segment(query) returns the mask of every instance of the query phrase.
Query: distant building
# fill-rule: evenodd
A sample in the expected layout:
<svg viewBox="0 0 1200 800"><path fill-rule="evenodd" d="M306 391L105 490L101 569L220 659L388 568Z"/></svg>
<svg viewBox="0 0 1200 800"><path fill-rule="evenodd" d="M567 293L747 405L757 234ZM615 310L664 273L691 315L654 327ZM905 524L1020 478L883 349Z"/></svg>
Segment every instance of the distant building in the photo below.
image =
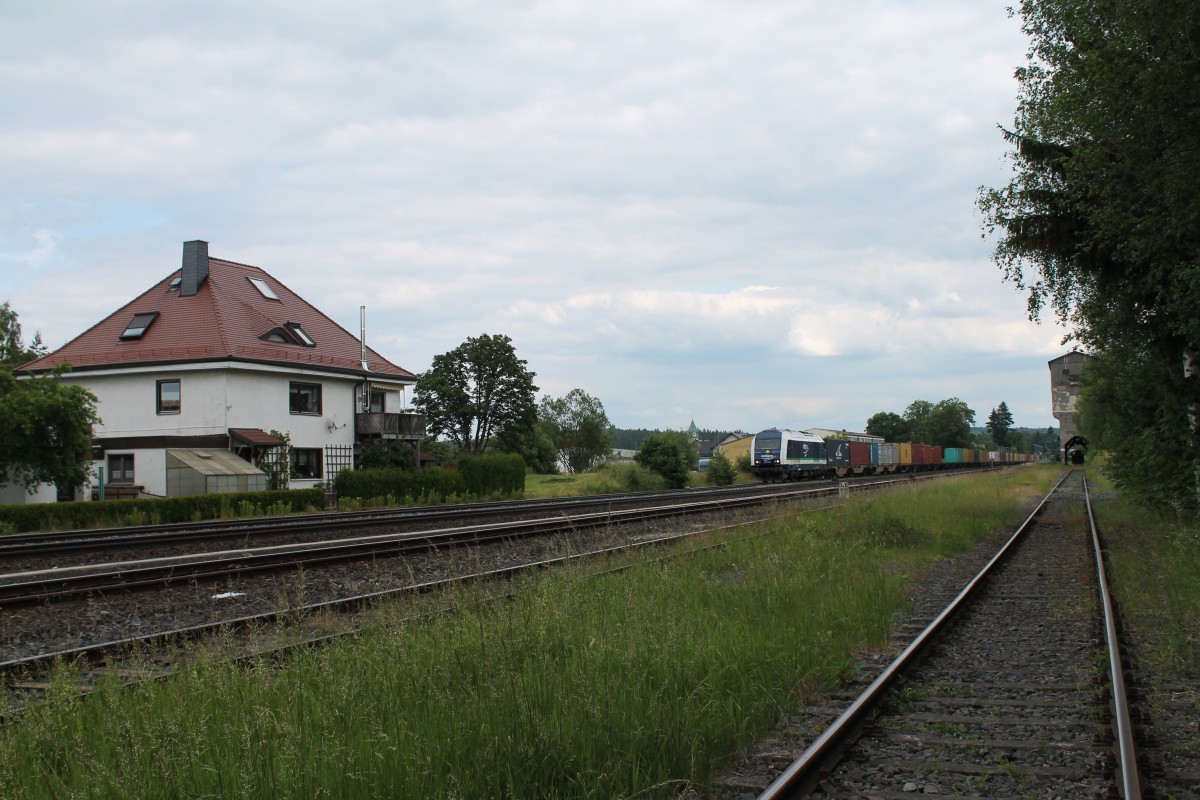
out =
<svg viewBox="0 0 1200 800"><path fill-rule="evenodd" d="M754 435L738 431L726 435L718 444L717 449L731 462L735 463L742 456L750 457L750 446Z"/></svg>
<svg viewBox="0 0 1200 800"><path fill-rule="evenodd" d="M1078 351L1073 351L1048 362L1051 375L1052 414L1060 423L1060 441L1059 458L1065 462L1081 463L1087 448L1087 440L1078 430L1076 418L1078 401L1081 387L1081 376L1090 357L1086 354Z"/></svg>

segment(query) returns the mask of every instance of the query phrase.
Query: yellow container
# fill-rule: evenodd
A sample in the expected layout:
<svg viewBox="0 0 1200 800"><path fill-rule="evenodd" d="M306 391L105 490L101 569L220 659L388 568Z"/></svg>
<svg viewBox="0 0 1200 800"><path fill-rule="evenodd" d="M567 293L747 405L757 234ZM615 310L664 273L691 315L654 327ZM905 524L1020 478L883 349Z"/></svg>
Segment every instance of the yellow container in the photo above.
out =
<svg viewBox="0 0 1200 800"><path fill-rule="evenodd" d="M899 443L899 463L902 465L912 465L912 443Z"/></svg>

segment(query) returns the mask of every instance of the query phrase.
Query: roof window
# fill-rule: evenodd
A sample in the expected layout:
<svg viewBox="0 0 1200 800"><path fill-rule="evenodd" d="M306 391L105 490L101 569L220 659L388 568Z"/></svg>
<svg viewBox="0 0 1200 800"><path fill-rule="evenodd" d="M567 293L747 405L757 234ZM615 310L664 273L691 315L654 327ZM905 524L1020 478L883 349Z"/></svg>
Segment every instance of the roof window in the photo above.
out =
<svg viewBox="0 0 1200 800"><path fill-rule="evenodd" d="M286 326L305 347L315 347L316 343L302 327L299 322L287 322Z"/></svg>
<svg viewBox="0 0 1200 800"><path fill-rule="evenodd" d="M141 338L159 315L159 312L136 313L120 336L121 339L132 339Z"/></svg>
<svg viewBox="0 0 1200 800"><path fill-rule="evenodd" d="M280 299L272 289L263 279L254 277L248 277L248 279L265 298L279 301Z"/></svg>
<svg viewBox="0 0 1200 800"><path fill-rule="evenodd" d="M169 290L178 290L182 282L182 277L177 275L170 283L168 287Z"/></svg>

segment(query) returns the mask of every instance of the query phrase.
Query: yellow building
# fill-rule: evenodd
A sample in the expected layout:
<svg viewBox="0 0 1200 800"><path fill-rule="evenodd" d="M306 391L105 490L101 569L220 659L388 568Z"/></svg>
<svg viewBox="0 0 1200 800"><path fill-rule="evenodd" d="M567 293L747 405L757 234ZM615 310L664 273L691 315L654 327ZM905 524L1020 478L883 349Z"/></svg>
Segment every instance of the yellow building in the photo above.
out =
<svg viewBox="0 0 1200 800"><path fill-rule="evenodd" d="M717 449L732 462L736 463L738 458L744 456L750 458L750 448L754 435L740 432L729 433L718 445Z"/></svg>

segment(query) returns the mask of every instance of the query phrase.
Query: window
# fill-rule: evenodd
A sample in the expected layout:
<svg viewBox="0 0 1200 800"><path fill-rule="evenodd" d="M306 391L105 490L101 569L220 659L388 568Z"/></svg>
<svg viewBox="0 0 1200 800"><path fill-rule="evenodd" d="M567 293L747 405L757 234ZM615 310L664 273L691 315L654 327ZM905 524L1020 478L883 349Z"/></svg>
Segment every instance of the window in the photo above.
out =
<svg viewBox="0 0 1200 800"><path fill-rule="evenodd" d="M385 392L383 391L372 389L369 395L369 409L370 413L383 413L385 409Z"/></svg>
<svg viewBox="0 0 1200 800"><path fill-rule="evenodd" d="M300 324L295 322L287 322L283 326L273 328L259 338L265 341L287 344L300 345L307 347L315 347L316 343Z"/></svg>
<svg viewBox="0 0 1200 800"><path fill-rule="evenodd" d="M316 343L301 326L299 322L289 322L285 325L305 347L315 347Z"/></svg>
<svg viewBox="0 0 1200 800"><path fill-rule="evenodd" d="M318 448L311 449L297 448L291 448L289 453L291 473L294 477L301 479L322 479L322 451Z"/></svg>
<svg viewBox="0 0 1200 800"><path fill-rule="evenodd" d="M179 379L157 381L157 391L156 410L158 414L178 414L181 410L181 383Z"/></svg>
<svg viewBox="0 0 1200 800"><path fill-rule="evenodd" d="M277 295L263 279L254 277L249 277L247 278L264 297L268 299L277 300L281 299Z"/></svg>
<svg viewBox="0 0 1200 800"><path fill-rule="evenodd" d="M289 393L289 405L291 414L302 414L321 415L321 384L291 382Z"/></svg>
<svg viewBox="0 0 1200 800"><path fill-rule="evenodd" d="M157 312L136 313L120 336L121 339L130 339L141 338L160 313Z"/></svg>
<svg viewBox="0 0 1200 800"><path fill-rule="evenodd" d="M134 479L134 454L114 454L108 456L108 466L109 474L108 483L132 484Z"/></svg>

